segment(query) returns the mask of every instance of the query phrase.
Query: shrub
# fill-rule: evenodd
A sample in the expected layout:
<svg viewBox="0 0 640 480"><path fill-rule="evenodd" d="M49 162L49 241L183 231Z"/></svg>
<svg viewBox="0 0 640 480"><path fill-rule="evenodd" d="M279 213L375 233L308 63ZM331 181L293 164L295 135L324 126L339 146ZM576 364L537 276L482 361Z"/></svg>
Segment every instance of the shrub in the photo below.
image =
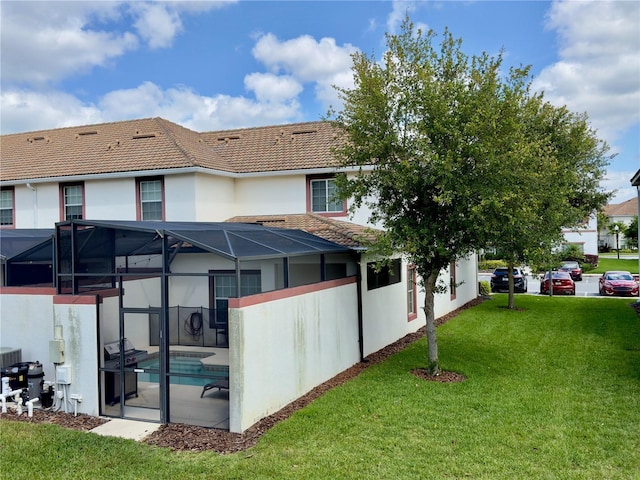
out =
<svg viewBox="0 0 640 480"><path fill-rule="evenodd" d="M487 260L479 262L478 267L479 270L493 270L496 268L502 267L506 267L507 265L505 261L501 260Z"/></svg>
<svg viewBox="0 0 640 480"><path fill-rule="evenodd" d="M479 295L483 297L488 296L490 293L490 282L486 281L480 281L479 284Z"/></svg>

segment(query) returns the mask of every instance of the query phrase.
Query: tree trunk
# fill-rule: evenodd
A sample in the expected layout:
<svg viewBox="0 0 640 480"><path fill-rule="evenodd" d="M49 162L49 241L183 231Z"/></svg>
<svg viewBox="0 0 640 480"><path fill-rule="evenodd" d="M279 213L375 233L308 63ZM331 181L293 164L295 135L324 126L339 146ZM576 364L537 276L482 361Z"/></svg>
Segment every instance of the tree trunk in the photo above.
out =
<svg viewBox="0 0 640 480"><path fill-rule="evenodd" d="M434 309L434 295L438 273L430 273L424 280L425 293L424 310L426 318L426 333L428 349L428 361L427 370L430 375L438 375L440 371L438 360L438 348L437 344L435 320Z"/></svg>

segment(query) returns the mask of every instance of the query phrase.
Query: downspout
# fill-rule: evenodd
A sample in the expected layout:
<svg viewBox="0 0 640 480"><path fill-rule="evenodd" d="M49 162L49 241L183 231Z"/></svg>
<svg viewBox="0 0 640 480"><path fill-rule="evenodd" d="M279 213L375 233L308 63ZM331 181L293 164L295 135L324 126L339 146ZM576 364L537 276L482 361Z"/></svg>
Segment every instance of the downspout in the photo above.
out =
<svg viewBox="0 0 640 480"><path fill-rule="evenodd" d="M32 196L33 198L33 228L37 228L37 214L38 210L37 193L37 189L31 185L32 184L28 182L25 186L33 192Z"/></svg>
<svg viewBox="0 0 640 480"><path fill-rule="evenodd" d="M637 239L638 253L638 261L639 275L640 273L640 222L638 222L638 235ZM639 219L640 217L640 184L638 184L637 186L636 184L637 191L638 213Z"/></svg>
<svg viewBox="0 0 640 480"><path fill-rule="evenodd" d="M363 312L362 289L361 255L359 252L357 255L357 301L358 330L358 337L360 360L362 362L367 362L368 360L364 358L363 331Z"/></svg>

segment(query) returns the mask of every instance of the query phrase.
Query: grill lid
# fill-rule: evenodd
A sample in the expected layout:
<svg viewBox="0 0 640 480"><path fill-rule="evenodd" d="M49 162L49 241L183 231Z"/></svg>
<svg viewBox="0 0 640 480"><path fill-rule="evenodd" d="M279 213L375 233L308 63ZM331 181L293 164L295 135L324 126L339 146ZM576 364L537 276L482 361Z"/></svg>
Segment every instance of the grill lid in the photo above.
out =
<svg viewBox="0 0 640 480"><path fill-rule="evenodd" d="M118 357L120 353L120 341L114 341L116 342L111 342L104 345L104 351L105 359L113 359ZM131 341L126 338L125 337L124 342L125 355L136 351Z"/></svg>

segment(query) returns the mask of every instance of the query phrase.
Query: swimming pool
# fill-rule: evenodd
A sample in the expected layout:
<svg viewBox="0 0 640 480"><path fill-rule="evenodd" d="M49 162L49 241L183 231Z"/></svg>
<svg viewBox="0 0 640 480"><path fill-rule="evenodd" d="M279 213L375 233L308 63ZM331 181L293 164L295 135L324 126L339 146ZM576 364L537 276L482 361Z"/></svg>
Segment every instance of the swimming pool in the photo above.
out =
<svg viewBox="0 0 640 480"><path fill-rule="evenodd" d="M202 386L218 378L228 378L228 367L224 368L218 366L214 369L208 369L199 361L203 358L211 356L211 354L195 355L186 355L178 353L172 353L169 360L170 368L170 383L183 385ZM159 362L160 360L158 356L152 356L138 363L138 368L143 369L159 369ZM159 383L159 374L143 372L145 373L138 373L138 380L144 382Z"/></svg>

